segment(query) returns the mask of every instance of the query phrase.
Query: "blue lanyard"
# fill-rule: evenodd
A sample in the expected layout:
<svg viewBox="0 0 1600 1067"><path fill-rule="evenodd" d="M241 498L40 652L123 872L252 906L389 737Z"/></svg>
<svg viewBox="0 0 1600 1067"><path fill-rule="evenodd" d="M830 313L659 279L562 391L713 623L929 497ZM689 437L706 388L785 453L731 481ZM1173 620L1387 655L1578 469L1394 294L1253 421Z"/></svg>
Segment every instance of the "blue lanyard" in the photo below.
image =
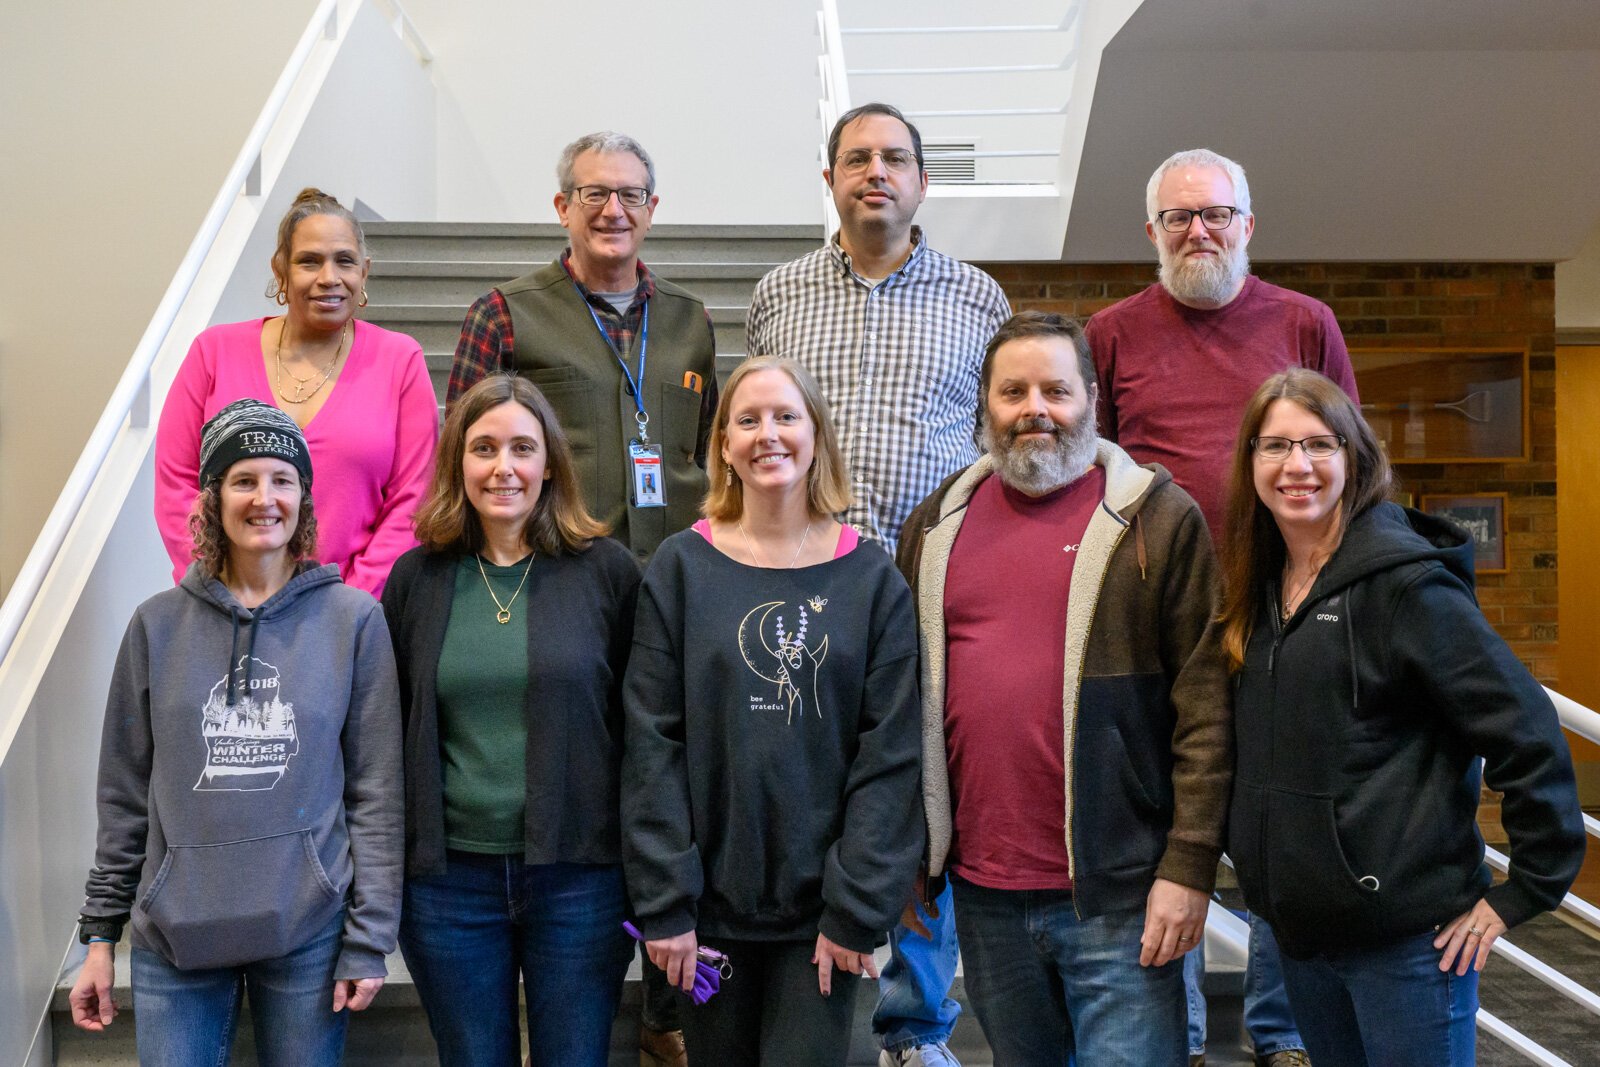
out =
<svg viewBox="0 0 1600 1067"><path fill-rule="evenodd" d="M574 287L590 314L603 340L616 358L628 384L629 392L636 404L636 418L642 443L649 441L646 429L649 417L644 405L642 389L645 374L648 338L649 301L644 304L640 333L640 350L637 378L628 365L623 354L612 341L592 304L588 301L574 279Z"/></svg>

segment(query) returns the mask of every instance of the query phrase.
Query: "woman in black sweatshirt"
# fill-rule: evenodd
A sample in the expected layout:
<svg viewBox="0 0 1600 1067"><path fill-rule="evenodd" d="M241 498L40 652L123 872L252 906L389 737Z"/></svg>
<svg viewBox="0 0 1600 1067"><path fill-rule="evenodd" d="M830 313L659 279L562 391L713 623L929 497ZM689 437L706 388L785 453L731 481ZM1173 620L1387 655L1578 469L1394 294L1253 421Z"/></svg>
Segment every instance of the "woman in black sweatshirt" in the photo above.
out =
<svg viewBox="0 0 1600 1067"><path fill-rule="evenodd" d="M1472 1064L1478 976L1494 941L1505 929L1557 905L1583 862L1584 836L1568 750L1547 695L1489 626L1473 600L1470 540L1453 525L1387 502L1389 466L1355 404L1331 380L1297 368L1268 378L1247 407L1234 460L1234 487L1223 543L1228 580L1223 642L1236 676L1237 763L1228 845L1249 908L1270 923L1280 942L1290 1002L1313 1063ZM1488 786L1504 794L1502 818L1510 840L1510 877L1493 887L1475 817L1480 789L1479 756Z"/></svg>
<svg viewBox="0 0 1600 1067"><path fill-rule="evenodd" d="M859 976L877 976L871 955L909 898L925 835L919 799L920 748L916 630L909 591L886 552L833 519L848 503L848 480L826 407L809 375L794 361L763 357L747 361L731 375L713 423L706 519L662 543L644 578L625 690L627 725L623 796L624 856L630 895L652 958L685 991L693 987L696 950L703 940L729 956L733 974L709 1003L688 1009L683 1025L691 1064L844 1064Z"/></svg>

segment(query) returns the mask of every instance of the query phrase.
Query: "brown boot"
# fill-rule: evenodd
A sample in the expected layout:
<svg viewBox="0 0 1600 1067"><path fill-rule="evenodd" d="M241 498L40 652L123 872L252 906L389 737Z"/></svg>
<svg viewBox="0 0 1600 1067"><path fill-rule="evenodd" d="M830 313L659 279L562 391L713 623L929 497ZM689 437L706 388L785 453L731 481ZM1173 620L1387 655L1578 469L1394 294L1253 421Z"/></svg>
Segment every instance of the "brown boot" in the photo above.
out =
<svg viewBox="0 0 1600 1067"><path fill-rule="evenodd" d="M682 1031L658 1031L649 1029L641 1025L639 1033L640 1067L687 1067L687 1058Z"/></svg>

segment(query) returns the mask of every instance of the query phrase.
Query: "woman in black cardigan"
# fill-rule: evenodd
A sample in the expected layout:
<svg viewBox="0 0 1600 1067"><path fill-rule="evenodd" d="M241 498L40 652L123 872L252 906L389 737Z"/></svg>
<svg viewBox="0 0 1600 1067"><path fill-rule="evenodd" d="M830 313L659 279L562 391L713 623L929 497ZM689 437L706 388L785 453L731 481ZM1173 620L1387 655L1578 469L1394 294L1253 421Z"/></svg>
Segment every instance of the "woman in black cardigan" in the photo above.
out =
<svg viewBox="0 0 1600 1067"><path fill-rule="evenodd" d="M584 509L568 444L545 397L525 379L495 375L460 397L444 427L430 493L416 520L420 547L399 558L382 595L400 674L405 730L406 878L400 942L444 1064L513 1066L519 1062L517 976L523 976L532 1063L603 1067L632 944L622 929L625 895L620 864L619 779L622 734L621 683L630 644L639 571L629 553Z"/></svg>

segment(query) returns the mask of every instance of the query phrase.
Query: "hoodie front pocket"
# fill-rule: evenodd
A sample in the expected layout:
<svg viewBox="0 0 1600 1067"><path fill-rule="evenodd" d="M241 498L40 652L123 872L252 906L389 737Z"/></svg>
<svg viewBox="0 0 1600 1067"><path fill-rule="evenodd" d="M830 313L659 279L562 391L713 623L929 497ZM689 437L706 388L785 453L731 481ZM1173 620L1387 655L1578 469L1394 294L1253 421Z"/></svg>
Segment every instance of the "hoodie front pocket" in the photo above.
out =
<svg viewBox="0 0 1600 1067"><path fill-rule="evenodd" d="M1330 930L1345 931L1349 937L1381 929L1381 876L1374 872L1353 868L1339 839L1333 801L1330 796L1270 790L1266 799L1269 809L1263 859L1268 869L1267 890L1276 919L1299 939L1324 940Z"/></svg>
<svg viewBox="0 0 1600 1067"><path fill-rule="evenodd" d="M317 856L309 828L283 834L219 844L169 847L162 865L132 917L141 934L180 970L191 970L231 966L283 956L303 946L326 925L343 902Z"/></svg>

